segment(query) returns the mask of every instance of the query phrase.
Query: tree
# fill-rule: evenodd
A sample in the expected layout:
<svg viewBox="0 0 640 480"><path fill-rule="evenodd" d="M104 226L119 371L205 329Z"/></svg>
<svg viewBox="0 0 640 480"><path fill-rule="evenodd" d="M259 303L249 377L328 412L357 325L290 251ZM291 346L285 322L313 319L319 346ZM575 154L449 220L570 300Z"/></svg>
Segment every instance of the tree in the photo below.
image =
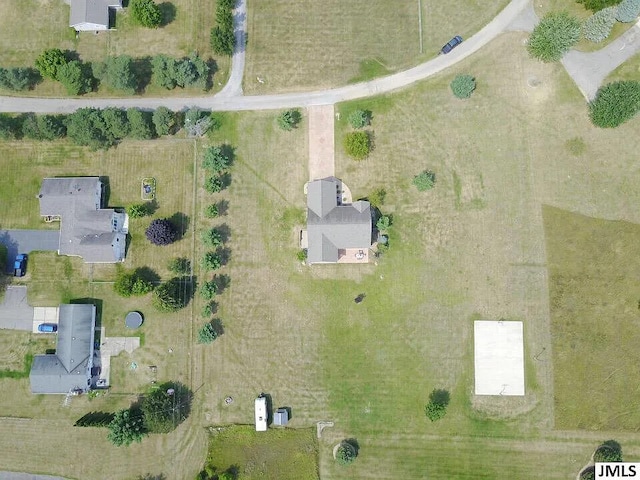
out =
<svg viewBox="0 0 640 480"><path fill-rule="evenodd" d="M6 140L10 140L16 138L16 133L19 132L19 126L16 121L15 117L9 114L4 113L0 113L0 139Z"/></svg>
<svg viewBox="0 0 640 480"><path fill-rule="evenodd" d="M203 163L202 164L203 168L210 170L215 173L219 173L228 169L231 165L231 158L225 150L229 150L223 146L211 146L205 151Z"/></svg>
<svg viewBox="0 0 640 480"><path fill-rule="evenodd" d="M376 227L378 231L385 231L389 229L391 225L392 221L390 216L388 216L384 215L380 217L376 223Z"/></svg>
<svg viewBox="0 0 640 480"><path fill-rule="evenodd" d="M38 71L32 68L17 67L8 69L0 67L0 88L16 91L22 91L27 89L31 89L40 81L40 75Z"/></svg>
<svg viewBox="0 0 640 480"><path fill-rule="evenodd" d="M595 125L602 128L613 128L618 126L634 117L640 109L640 82L634 81L620 81L607 84L599 89L593 101L589 104L591 121Z"/></svg>
<svg viewBox="0 0 640 480"><path fill-rule="evenodd" d="M43 78L49 78L54 80L58 80L58 69L67 63L67 60L64 53L59 49L56 48L43 51L35 60L35 65Z"/></svg>
<svg viewBox="0 0 640 480"><path fill-rule="evenodd" d="M217 311L217 307L218 307L217 303L213 301L211 301L204 306L201 312L201 316L205 318L211 317L211 315Z"/></svg>
<svg viewBox="0 0 640 480"><path fill-rule="evenodd" d="M172 111L165 107L161 106L156 109L153 113L152 120L155 130L158 135L168 135L172 132L175 127L175 116Z"/></svg>
<svg viewBox="0 0 640 480"><path fill-rule="evenodd" d="M212 247L218 247L223 245L223 237L221 232L217 228L213 228L202 232L202 240L205 245Z"/></svg>
<svg viewBox="0 0 640 480"><path fill-rule="evenodd" d="M297 128L297 126L301 120L302 117L300 111L296 109L292 109L283 112L278 116L277 121L280 128L286 131L290 131L295 128Z"/></svg>
<svg viewBox="0 0 640 480"><path fill-rule="evenodd" d="M201 328L198 332L198 343L207 344L211 343L218 337L218 333L214 326L211 322L206 322Z"/></svg>
<svg viewBox="0 0 640 480"><path fill-rule="evenodd" d="M545 62L552 62L559 61L566 52L577 43L580 37L581 29L579 20L565 12L551 12L544 16L537 26L534 29L529 39L528 50L531 56Z"/></svg>
<svg viewBox="0 0 640 480"><path fill-rule="evenodd" d="M115 139L110 133L99 110L92 108L82 108L67 116L67 136L78 145L91 147L92 149L107 148L115 144Z"/></svg>
<svg viewBox="0 0 640 480"><path fill-rule="evenodd" d="M182 87L193 86L199 86L204 89L206 87L206 83L209 73L209 67L205 61L203 60L194 52L188 57L176 62L174 70L174 78L177 85Z"/></svg>
<svg viewBox="0 0 640 480"><path fill-rule="evenodd" d="M189 259L180 257L181 258L174 258L169 261L168 266L168 270L173 273L179 275L189 275L191 272L191 264Z"/></svg>
<svg viewBox="0 0 640 480"><path fill-rule="evenodd" d="M146 294L153 290L153 284L147 280L143 278L137 270L131 272L121 271L117 275L114 285L114 291L119 295L124 297L137 296L141 296Z"/></svg>
<svg viewBox="0 0 640 480"><path fill-rule="evenodd" d="M152 82L156 85L170 90L175 88L177 84L176 85L175 75L176 63L175 59L163 54L160 54L153 57L151 61L152 71Z"/></svg>
<svg viewBox="0 0 640 480"><path fill-rule="evenodd" d="M203 269L207 271L219 269L222 265L222 258L220 254L213 251L209 251L203 256L201 264Z"/></svg>
<svg viewBox="0 0 640 480"><path fill-rule="evenodd" d="M620 3L620 0L575 0L579 3L583 4L585 8L594 12L598 11L607 7L616 5Z"/></svg>
<svg viewBox="0 0 640 480"><path fill-rule="evenodd" d="M127 119L129 123L130 132L129 133L129 137L136 139L141 139L143 140L152 138L154 133L150 116L148 112L144 112L136 108L129 108L126 112Z"/></svg>
<svg viewBox="0 0 640 480"><path fill-rule="evenodd" d="M158 28L162 22L162 13L158 5L155 4L153 0L130 0L129 5L129 10L134 21L144 27L149 28Z"/></svg>
<svg viewBox="0 0 640 480"><path fill-rule="evenodd" d="M435 186L436 178L435 173L429 170L425 170L413 178L413 183L419 191L425 191L430 189Z"/></svg>
<svg viewBox="0 0 640 480"><path fill-rule="evenodd" d="M344 439L339 445L336 451L335 457L337 462L341 465L345 466L351 464L357 458L358 452L355 446L350 442Z"/></svg>
<svg viewBox="0 0 640 480"><path fill-rule="evenodd" d="M104 63L103 75L101 80L114 89L119 90L127 94L132 95L136 92L137 80L132 68L133 62L132 58L126 54L120 56L111 56L107 57Z"/></svg>
<svg viewBox="0 0 640 480"><path fill-rule="evenodd" d="M110 136L116 139L122 139L128 136L130 132L130 126L126 111L118 108L109 107L101 111L101 115Z"/></svg>
<svg viewBox="0 0 640 480"><path fill-rule="evenodd" d="M384 188L378 188L371 193L367 198L369 202L372 207L377 208L381 207L384 203L386 195L386 192Z"/></svg>
<svg viewBox="0 0 640 480"><path fill-rule="evenodd" d="M436 421L444 417L446 413L446 409L450 400L450 395L448 391L440 389L434 389L429 396L429 402L425 408L425 415L432 421Z"/></svg>
<svg viewBox="0 0 640 480"><path fill-rule="evenodd" d="M216 281L212 279L203 283L200 288L200 295L206 300L210 300L215 297L217 292L218 288Z"/></svg>
<svg viewBox="0 0 640 480"><path fill-rule="evenodd" d="M153 303L154 307L160 311L167 312L174 312L186 306L189 298L189 284L179 277L175 277L158 286L154 291Z"/></svg>
<svg viewBox="0 0 640 480"><path fill-rule="evenodd" d="M586 468L580 473L580 480L595 480L595 466L590 466Z"/></svg>
<svg viewBox="0 0 640 480"><path fill-rule="evenodd" d="M640 14L640 0L623 0L617 7L616 14L616 18L619 22L628 23L635 22L637 18Z"/></svg>
<svg viewBox="0 0 640 480"><path fill-rule="evenodd" d="M344 140L344 147L347 154L356 160L361 160L367 157L370 152L370 138L367 132L361 131L347 133Z"/></svg>
<svg viewBox="0 0 640 480"><path fill-rule="evenodd" d="M130 410L122 410L115 413L114 417L109 426L108 440L116 446L128 446L133 442L141 442L143 437L147 434L145 429L142 415Z"/></svg>
<svg viewBox="0 0 640 480"><path fill-rule="evenodd" d="M141 218L150 214L149 209L147 203L141 203L137 204L132 204L126 207L126 211L129 217L134 218Z"/></svg>
<svg viewBox="0 0 640 480"><path fill-rule="evenodd" d="M210 218L214 218L218 217L219 213L219 209L217 204L211 204L206 207L205 212L205 217Z"/></svg>
<svg viewBox="0 0 640 480"><path fill-rule="evenodd" d="M204 187L208 193L217 193L222 191L225 186L222 178L218 175L219 176L210 176L206 179Z"/></svg>
<svg viewBox="0 0 640 480"><path fill-rule="evenodd" d="M366 126L370 125L372 116L372 112L368 110L357 109L351 112L348 117L348 121L351 126L356 129L364 128Z"/></svg>
<svg viewBox="0 0 640 480"><path fill-rule="evenodd" d="M613 27L616 22L616 17L617 7L608 7L595 13L584 22L582 29L584 37L590 41L596 43L598 43L606 39L610 34Z"/></svg>
<svg viewBox="0 0 640 480"><path fill-rule="evenodd" d="M152 243L156 245L167 245L172 243L176 240L177 234L175 226L167 219L155 219L150 224L145 233L147 239Z"/></svg>
<svg viewBox="0 0 640 480"><path fill-rule="evenodd" d="M67 91L68 95L78 95L83 94L91 90L92 78L87 72L86 68L78 60L74 60L58 67L57 72L57 78Z"/></svg>
<svg viewBox="0 0 640 480"><path fill-rule="evenodd" d="M144 415L144 423L149 432L158 433L167 433L172 431L187 418L190 412L192 397L192 391L184 385L178 382L165 382L144 396L141 404L141 408Z"/></svg>
<svg viewBox="0 0 640 480"><path fill-rule="evenodd" d="M457 98L464 99L469 98L475 89L476 87L476 81L474 77L470 75L457 75L453 80L450 85L450 87L453 93Z"/></svg>
<svg viewBox="0 0 640 480"><path fill-rule="evenodd" d="M597 448L594 454L594 462L622 462L622 450L620 445L617 441L613 440L607 440Z"/></svg>
<svg viewBox="0 0 640 480"><path fill-rule="evenodd" d="M211 120L209 116L205 116L201 110L196 107L193 107L186 112L184 120L184 127L187 132L187 135L191 137L201 137L207 132L211 125Z"/></svg>
<svg viewBox="0 0 640 480"><path fill-rule="evenodd" d="M61 117L50 115L36 115L31 113L24 116L22 123L22 133L24 137L37 140L45 140L50 141L59 138L63 138L66 134L66 128L61 118Z"/></svg>

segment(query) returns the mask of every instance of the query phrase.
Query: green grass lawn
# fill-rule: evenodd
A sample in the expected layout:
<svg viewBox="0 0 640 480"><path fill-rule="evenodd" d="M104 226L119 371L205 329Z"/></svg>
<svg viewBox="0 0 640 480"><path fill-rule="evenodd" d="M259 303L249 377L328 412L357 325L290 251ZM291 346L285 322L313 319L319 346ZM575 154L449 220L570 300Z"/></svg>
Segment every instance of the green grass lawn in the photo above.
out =
<svg viewBox="0 0 640 480"><path fill-rule="evenodd" d="M508 2L504 0L485 2L465 1L454 6L438 1L422 0L423 50L421 54L418 21L418 0L405 0L390 2L382 0L347 2L328 0L321 2L306 1L296 4L296 9L286 0L248 2L248 31L247 62L244 80L244 91L250 94L323 88L364 80L403 69L435 56L443 45L456 34L467 38L479 30L495 16Z"/></svg>
<svg viewBox="0 0 640 480"><path fill-rule="evenodd" d="M556 424L558 428L600 430L635 430L638 422L638 400L631 382L638 372L638 357L636 346L640 340L637 325L640 315L640 298L637 293L635 273L638 269L638 240L640 236L640 224L592 218L546 206L544 213L550 269L550 288L555 375L554 382L556 410Z"/></svg>
<svg viewBox="0 0 640 480"><path fill-rule="evenodd" d="M629 80L640 81L640 54L636 54L608 75L609 76L604 80L603 85L614 81Z"/></svg>
<svg viewBox="0 0 640 480"><path fill-rule="evenodd" d="M37 56L45 49L58 48L77 52L81 60L89 62L101 61L108 55L129 55L135 58L145 58L160 53L180 57L196 52L205 59L213 58L216 72L213 77L213 91L220 89L227 79L230 66L230 58L213 56L209 43L210 30L215 24L215 3L186 0L174 0L165 4L175 6L175 17L169 24L157 29L146 29L133 24L126 8L117 14L115 30L96 34L92 32L83 32L76 38L74 30L68 27L69 15L69 6L62 0L41 1L37 0L6 0L0 6L0 43L3 47L0 53L0 65L5 67L12 66L32 66ZM45 96L49 95L66 96L64 88L56 82L47 79L32 91L19 94ZM152 95L200 95L203 91L196 89L177 89L170 91L151 86L144 93ZM111 92L101 89L100 96L119 96L118 92ZM11 92L1 91L5 96Z"/></svg>
<svg viewBox="0 0 640 480"><path fill-rule="evenodd" d="M239 478L250 480L256 479L291 480L303 479L308 480L319 479L317 462L318 450L315 434L315 429L279 429L266 432L256 432L252 426L233 426L212 432L207 459L207 464L215 468L216 472L220 473L235 468Z"/></svg>

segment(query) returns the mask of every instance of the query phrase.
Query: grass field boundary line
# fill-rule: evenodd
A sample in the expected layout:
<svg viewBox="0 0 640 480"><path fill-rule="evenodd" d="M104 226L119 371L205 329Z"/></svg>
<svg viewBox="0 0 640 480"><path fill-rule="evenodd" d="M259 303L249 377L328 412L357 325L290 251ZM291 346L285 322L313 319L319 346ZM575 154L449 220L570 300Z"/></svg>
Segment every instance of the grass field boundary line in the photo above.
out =
<svg viewBox="0 0 640 480"><path fill-rule="evenodd" d="M419 35L419 46L420 54L423 54L423 34L422 13L422 0L418 0L418 13Z"/></svg>
<svg viewBox="0 0 640 480"><path fill-rule="evenodd" d="M197 199L197 168L198 164L197 159L197 139L194 138L192 143L193 147L193 161L192 172L193 176L192 185L192 219L191 223L192 237L191 255L192 259L191 270L191 294L192 296L190 304L191 315L188 351L193 352L194 337L195 307L195 284L193 274L194 264L196 256L196 233ZM189 374L189 382L192 393L194 390L195 364L196 360L192 355L188 357L190 363Z"/></svg>

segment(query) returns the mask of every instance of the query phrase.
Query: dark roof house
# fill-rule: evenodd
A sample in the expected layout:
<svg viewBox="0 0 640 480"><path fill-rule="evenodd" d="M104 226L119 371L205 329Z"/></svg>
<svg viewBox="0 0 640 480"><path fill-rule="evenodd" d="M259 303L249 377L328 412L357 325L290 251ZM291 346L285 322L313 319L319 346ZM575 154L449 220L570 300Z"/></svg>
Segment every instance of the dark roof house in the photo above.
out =
<svg viewBox="0 0 640 480"><path fill-rule="evenodd" d="M30 375L31 392L37 394L67 394L71 392L87 392L90 388L91 384L94 350L94 337L96 317L96 306L89 304L64 304L59 307L56 354L36 355L33 360Z"/></svg>
<svg viewBox="0 0 640 480"><path fill-rule="evenodd" d="M369 202L360 200L350 204L341 204L341 182L335 176L309 182L307 190L307 227L308 243L307 260L309 264L318 263L336 263L344 254L346 249L369 249L372 244L372 214Z"/></svg>
<svg viewBox="0 0 640 480"><path fill-rule="evenodd" d="M110 16L114 10L122 9L122 0L67 0L70 6L70 15L69 26L73 28L77 31L91 31L108 30L110 27Z"/></svg>
<svg viewBox="0 0 640 480"><path fill-rule="evenodd" d="M69 178L47 178L43 180L39 196L41 216L60 219L60 240L58 253L62 255L81 256L86 263L113 263L125 260L126 236L128 229L128 216L124 213L102 208L102 183L98 177L73 177Z"/></svg>

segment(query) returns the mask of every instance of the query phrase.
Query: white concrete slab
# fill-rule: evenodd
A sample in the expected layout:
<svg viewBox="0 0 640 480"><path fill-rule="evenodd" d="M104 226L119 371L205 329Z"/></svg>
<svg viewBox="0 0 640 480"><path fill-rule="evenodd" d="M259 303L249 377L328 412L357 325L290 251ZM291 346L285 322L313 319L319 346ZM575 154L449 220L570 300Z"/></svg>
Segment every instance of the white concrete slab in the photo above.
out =
<svg viewBox="0 0 640 480"><path fill-rule="evenodd" d="M38 326L44 323L51 324L58 324L59 320L58 313L58 307L33 307L33 316L32 333L38 333Z"/></svg>
<svg viewBox="0 0 640 480"><path fill-rule="evenodd" d="M475 387L475 395L494 395L521 396L525 394L524 373L523 323L518 321L475 321L474 326Z"/></svg>

